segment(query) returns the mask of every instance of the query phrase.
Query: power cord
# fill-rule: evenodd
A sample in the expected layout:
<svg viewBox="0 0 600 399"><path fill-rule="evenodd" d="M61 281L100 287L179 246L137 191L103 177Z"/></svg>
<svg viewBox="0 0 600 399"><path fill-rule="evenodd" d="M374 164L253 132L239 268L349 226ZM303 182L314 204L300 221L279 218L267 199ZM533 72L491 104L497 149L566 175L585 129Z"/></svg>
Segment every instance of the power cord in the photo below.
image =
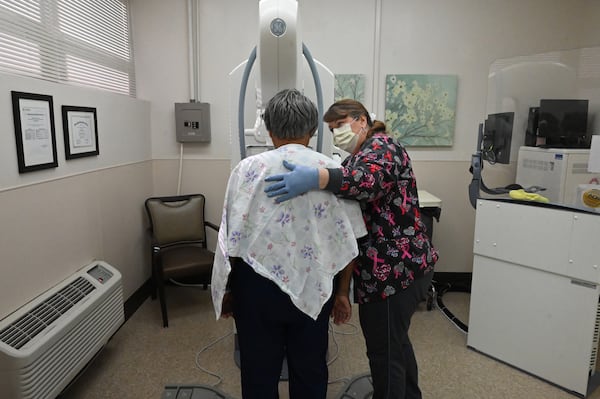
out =
<svg viewBox="0 0 600 399"><path fill-rule="evenodd" d="M338 358L340 353L340 349L339 344L336 337L336 334L343 335L354 335L358 333L358 328L355 324L351 323L346 323L343 325L352 327L352 330L349 332L342 331L335 328L335 323L334 325L330 319L329 324L329 331L332 335L332 339L336 350L333 356L331 356L327 363L328 366L334 363ZM329 380L327 384L344 383L348 383L351 379L348 377L340 377L340 378Z"/></svg>
<svg viewBox="0 0 600 399"><path fill-rule="evenodd" d="M235 331L233 330L218 338L203 347L196 353L195 360L195 364L198 369L205 373L218 379L217 383L211 384L212 388L218 386L223 380L222 376L205 368L201 365L200 358L201 354L205 352L212 347L235 333ZM344 335L354 335L358 333L358 327L351 323L346 323L345 325L349 326L353 329L350 331L345 331L337 330L330 319L328 332L331 333L333 343L335 346L335 353L327 360L327 366L331 365L338 359L340 352L340 347L335 334ZM347 382L351 379L347 377L343 377L328 381L328 384L332 384L342 382Z"/></svg>
<svg viewBox="0 0 600 399"><path fill-rule="evenodd" d="M468 333L468 326L456 317L444 304L442 298L445 293L449 291L464 292L470 292L469 288L464 288L460 289L452 287L452 284L446 283L444 287L440 289L440 288L437 289L438 293L437 294L436 306L449 321L463 333Z"/></svg>
<svg viewBox="0 0 600 399"><path fill-rule="evenodd" d="M482 151L482 155L483 155L485 160L486 160L492 165L496 164L496 155L493 146L489 146L491 147L485 148Z"/></svg>
<svg viewBox="0 0 600 399"><path fill-rule="evenodd" d="M193 287L204 288L205 284L195 284L183 283L170 278L169 281L171 283L178 286L183 287Z"/></svg>
<svg viewBox="0 0 600 399"><path fill-rule="evenodd" d="M200 363L199 359L200 355L218 343L225 339L234 334L234 329L226 334L216 339L204 347L196 353L195 362L197 368L206 373L217 378L219 380L210 386L214 387L218 386L223 380L223 379L220 375L209 370L203 367Z"/></svg>

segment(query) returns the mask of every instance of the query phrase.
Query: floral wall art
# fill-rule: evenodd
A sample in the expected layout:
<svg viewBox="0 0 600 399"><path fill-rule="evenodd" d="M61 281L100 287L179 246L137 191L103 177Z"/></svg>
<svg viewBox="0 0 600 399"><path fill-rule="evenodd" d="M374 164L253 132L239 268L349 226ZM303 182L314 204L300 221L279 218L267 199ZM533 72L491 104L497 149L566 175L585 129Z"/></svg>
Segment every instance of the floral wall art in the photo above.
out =
<svg viewBox="0 0 600 399"><path fill-rule="evenodd" d="M334 101L338 101L342 99L353 99L364 103L365 79L365 75L359 74L336 74L335 76Z"/></svg>
<svg viewBox="0 0 600 399"><path fill-rule="evenodd" d="M457 75L437 75L393 74L386 76L385 122L390 133L405 145L410 146L452 146L453 142L455 122L457 87Z"/></svg>

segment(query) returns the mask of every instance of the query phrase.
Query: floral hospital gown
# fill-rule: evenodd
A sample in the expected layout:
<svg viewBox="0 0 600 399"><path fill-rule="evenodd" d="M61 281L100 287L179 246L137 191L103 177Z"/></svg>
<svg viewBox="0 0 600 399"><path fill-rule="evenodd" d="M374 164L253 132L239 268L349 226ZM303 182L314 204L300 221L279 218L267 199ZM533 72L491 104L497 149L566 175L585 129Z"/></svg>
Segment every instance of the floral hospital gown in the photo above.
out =
<svg viewBox="0 0 600 399"><path fill-rule="evenodd" d="M358 255L357 238L366 235L366 230L358 202L339 198L325 191L312 191L288 201L278 204L264 193L266 176L288 172L283 166L283 160L302 165L317 167L339 167L339 163L324 155L298 144L290 144L243 159L232 171L226 192L213 270L211 286L213 302L217 318L220 318L222 302L231 268L230 257L240 257L260 275L275 282L291 299L295 306L315 320L324 303L331 297L333 288L333 277Z"/></svg>

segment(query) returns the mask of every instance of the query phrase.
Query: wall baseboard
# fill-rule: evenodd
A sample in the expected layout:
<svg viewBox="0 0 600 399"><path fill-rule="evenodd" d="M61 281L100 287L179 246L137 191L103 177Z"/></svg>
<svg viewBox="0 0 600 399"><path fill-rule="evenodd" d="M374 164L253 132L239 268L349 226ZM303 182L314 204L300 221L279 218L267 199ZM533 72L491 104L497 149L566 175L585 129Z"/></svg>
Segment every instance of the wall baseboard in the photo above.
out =
<svg viewBox="0 0 600 399"><path fill-rule="evenodd" d="M445 289L447 291L459 291L470 292L472 277L472 272L434 272L433 283L438 292ZM125 302L124 307L125 321L128 320L151 294L151 279L147 279Z"/></svg>
<svg viewBox="0 0 600 399"><path fill-rule="evenodd" d="M459 291L470 292L471 288L472 276L472 272L434 272L433 283L436 288L438 292L444 289L447 291Z"/></svg>
<svg viewBox="0 0 600 399"><path fill-rule="evenodd" d="M143 303L151 294L151 279L148 279L125 301L124 305L124 309L125 321L127 321L137 310Z"/></svg>

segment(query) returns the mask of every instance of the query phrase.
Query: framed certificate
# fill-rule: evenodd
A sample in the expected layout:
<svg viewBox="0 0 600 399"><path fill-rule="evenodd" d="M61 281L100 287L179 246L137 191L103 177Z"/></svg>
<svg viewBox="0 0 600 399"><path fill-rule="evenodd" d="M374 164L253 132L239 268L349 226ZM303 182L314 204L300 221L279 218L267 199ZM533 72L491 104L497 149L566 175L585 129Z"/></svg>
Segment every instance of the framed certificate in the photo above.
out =
<svg viewBox="0 0 600 399"><path fill-rule="evenodd" d="M95 108L71 106L62 106L62 113L65 153L66 159L71 159L99 155L97 121Z"/></svg>
<svg viewBox="0 0 600 399"><path fill-rule="evenodd" d="M58 167L56 144L53 103L52 96L12 91L12 100L19 173L23 173L48 168Z"/></svg>

